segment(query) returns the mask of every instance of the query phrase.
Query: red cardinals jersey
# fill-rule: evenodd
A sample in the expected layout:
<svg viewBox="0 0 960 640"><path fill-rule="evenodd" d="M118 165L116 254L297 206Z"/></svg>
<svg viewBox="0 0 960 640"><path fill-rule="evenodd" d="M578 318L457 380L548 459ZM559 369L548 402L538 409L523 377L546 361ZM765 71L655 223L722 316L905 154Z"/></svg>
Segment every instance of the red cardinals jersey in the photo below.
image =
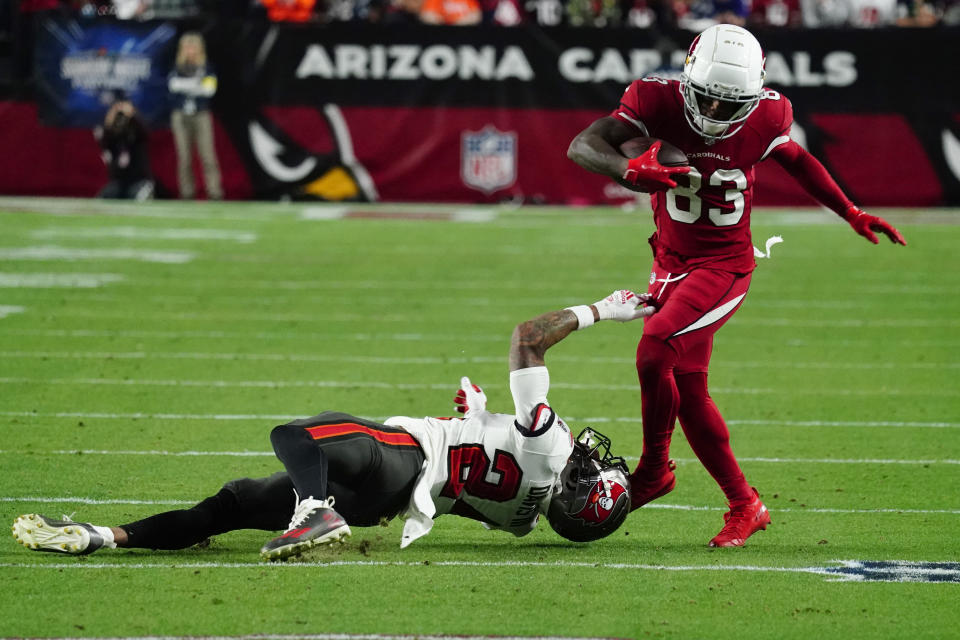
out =
<svg viewBox="0 0 960 640"><path fill-rule="evenodd" d="M750 225L750 217L756 164L768 156L776 147L789 141L789 132L792 122L792 107L789 101L776 91L766 90L757 107L735 135L709 145L690 126L684 114L684 101L677 81L650 77L635 81L626 90L618 107L610 115L637 129L639 134L666 140L685 152L692 166L689 174L675 176L678 186L667 191L656 192L651 197L657 231L651 239L658 261L665 268L680 274L702 265L744 274L755 267Z"/></svg>

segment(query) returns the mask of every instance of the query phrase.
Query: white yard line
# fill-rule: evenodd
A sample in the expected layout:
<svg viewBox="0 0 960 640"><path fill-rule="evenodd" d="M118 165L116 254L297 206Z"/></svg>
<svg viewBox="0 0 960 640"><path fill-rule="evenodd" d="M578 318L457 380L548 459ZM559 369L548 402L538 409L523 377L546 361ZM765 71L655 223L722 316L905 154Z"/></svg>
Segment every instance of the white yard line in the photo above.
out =
<svg viewBox="0 0 960 640"><path fill-rule="evenodd" d="M134 412L47 411L7 411L0 411L0 416L13 417L114 419L127 420L149 419L156 420L258 421L292 420L302 418L303 414L253 414ZM835 421L813 420L745 420L731 419L726 421L728 425L743 426L825 427L830 428L844 427L857 428L960 428L960 422L934 421ZM625 423L640 423L641 419L635 416L613 417L564 417L571 422L598 423L620 422ZM365 417L377 421L385 420L388 416Z"/></svg>
<svg viewBox="0 0 960 640"><path fill-rule="evenodd" d="M53 226L31 232L31 236L37 238L117 238L121 239L227 241L242 243L251 243L257 240L257 234L252 232L220 229L200 228L162 228L127 226L84 228Z"/></svg>
<svg viewBox="0 0 960 640"><path fill-rule="evenodd" d="M934 582L930 578L940 577L944 582L956 582L958 570L953 562L934 562L833 560L828 563L840 566L802 567L771 566L736 564L678 565L627 563L500 561L415 560L407 561L371 561L292 562L278 563L246 562L184 562L180 563L138 562L92 562L88 560L81 562L75 561L61 562L0 562L0 568L27 569L79 570L94 571L118 569L127 570L254 569L258 570L291 571L300 569L317 570L360 567L365 568L399 567L431 571L436 568L539 569L614 570L693 573L704 572L733 572L809 574L823 576L832 581L871 581L863 576L873 569L877 574L872 581L891 582ZM366 639L397 638L426 640L443 636L309 636L299 635L295 638ZM254 638L287 638L284 636L243 636ZM875 570L870 565L884 565ZM499 635L496 640L510 640ZM464 640L470 636L455 636Z"/></svg>
<svg viewBox="0 0 960 640"><path fill-rule="evenodd" d="M13 305L0 305L0 319L5 318L11 315L22 313L25 311L25 307L21 306Z"/></svg>
<svg viewBox="0 0 960 640"><path fill-rule="evenodd" d="M275 457L274 451L220 451L198 450L177 451L161 450L114 450L92 449L62 449L45 451L31 450L8 450L0 449L0 455L22 456L27 455L40 456L63 455L67 456L86 455L125 456L197 457ZM778 464L839 464L844 465L857 464L880 465L960 465L960 459L911 459L851 458L794 458L772 457L738 457L739 462L748 462ZM696 458L678 458L672 458L679 464L700 464ZM638 457L624 456L627 461L637 461Z"/></svg>
<svg viewBox="0 0 960 640"><path fill-rule="evenodd" d="M395 390L442 390L451 388L451 383L398 383L382 381L358 380L212 380L105 378L40 378L10 376L0 378L0 384L37 384L60 385L192 387L190 388L361 388ZM925 396L948 397L960 396L960 390L920 388L916 389L865 389L820 388L816 389L790 389L791 395L803 395L853 397ZM634 393L638 391L637 384L614 384L553 382L550 386L555 389L582 391L628 391ZM781 388L713 387L710 393L729 395L777 395L785 393Z"/></svg>
<svg viewBox="0 0 960 640"><path fill-rule="evenodd" d="M40 261L69 262L85 260L129 260L153 263L180 264L192 261L196 255L192 252L182 251L168 251L128 248L96 249L86 249L51 246L35 246L31 247L8 247L0 248L0 260L15 261Z"/></svg>
<svg viewBox="0 0 960 640"><path fill-rule="evenodd" d="M169 311L153 309L115 311L98 308L70 309L71 317L103 319L117 319L135 322L145 320L241 320L246 323L259 322L303 322L314 323L318 321L318 314L311 312L292 312L280 313L249 310L197 311ZM831 328L947 328L960 327L960 319L948 318L937 319L881 318L814 320L798 320L790 318L745 318L733 318L730 322L731 326L763 326ZM370 319L370 313L325 310L319 317L325 322L351 322L366 321ZM495 314L485 313L471 316L471 323L503 324L512 322L516 317L508 313ZM423 319L422 312L406 313L390 312L377 315L378 322L412 322ZM144 261L155 261L145 257Z"/></svg>
<svg viewBox="0 0 960 640"><path fill-rule="evenodd" d="M100 273L25 273L0 272L0 288L40 288L89 289L124 280L124 276L119 274Z"/></svg>
<svg viewBox="0 0 960 640"><path fill-rule="evenodd" d="M130 636L94 637L70 636L70 640L620 640L615 638L557 636L494 636L421 634L413 635L378 634L331 634L306 634L288 635L266 634L253 634L230 636L210 636L202 635L180 636Z"/></svg>
<svg viewBox="0 0 960 640"><path fill-rule="evenodd" d="M84 329L0 329L0 335L79 338L122 337L130 338L225 339L296 340L300 343L306 340L326 340L423 342L454 342L463 343L486 342L506 344L508 338L503 334L480 334L472 332L447 334L433 333L322 333L314 331L246 331L176 330ZM783 345L793 347L815 346L819 348L856 347L866 346L875 347L877 339L836 340L825 334L822 339L809 340L793 338L784 338ZM898 346L908 347L934 347L942 349L960 347L960 340L940 339L919 340L897 339ZM739 337L728 335L723 340L724 344L741 343L756 344L756 337Z"/></svg>
<svg viewBox="0 0 960 640"><path fill-rule="evenodd" d="M127 449L112 450L108 449L56 449L49 451L19 451L11 449L0 449L0 455L22 456L26 455L41 456L74 456L78 455L109 456L153 456L199 458L209 457L242 458L274 458L274 451L170 451L158 449L135 450ZM945 464L950 465L960 465L960 460L932 458L917 460L908 460L892 458L781 458L759 457L738 457L739 462L753 462L771 464L833 464L912 465L925 466ZM678 464L700 464L696 458L673 458ZM633 461L640 459L633 456L624 456L624 460Z"/></svg>
<svg viewBox="0 0 960 640"><path fill-rule="evenodd" d="M28 495L26 496L0 496L0 503L74 504L97 505L193 505L203 498L199 496L193 500L169 499L113 498L97 498L86 496L54 496ZM960 509L928 509L887 507L881 508L838 508L806 506L781 506L776 502L768 499L767 504L774 513L820 513L857 515L872 514L922 514L960 515ZM704 511L719 512L728 510L727 506L715 506L661 503L657 502L645 505L645 509L680 511Z"/></svg>
<svg viewBox="0 0 960 640"><path fill-rule="evenodd" d="M107 352L101 351L0 351L0 358L37 359L128 359L141 360L145 359L253 361L271 361L338 362L409 365L431 365L455 363L495 363L506 362L507 356L437 357L401 357L358 355L339 355L223 352L164 352L130 351ZM904 369L935 370L960 368L960 362L910 362L906 363L886 362L837 362L827 361L799 362L789 361L789 367L799 369L880 370L900 371ZM601 356L570 356L551 356L551 362L587 363L631 366L636 359ZM714 366L734 368L784 368L783 360L767 361L724 361Z"/></svg>

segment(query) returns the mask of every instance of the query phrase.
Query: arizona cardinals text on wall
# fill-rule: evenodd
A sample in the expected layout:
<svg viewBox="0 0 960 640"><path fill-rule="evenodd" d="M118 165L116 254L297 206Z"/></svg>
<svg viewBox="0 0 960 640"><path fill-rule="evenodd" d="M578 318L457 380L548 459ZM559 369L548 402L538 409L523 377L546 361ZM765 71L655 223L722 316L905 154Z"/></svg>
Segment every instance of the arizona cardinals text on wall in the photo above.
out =
<svg viewBox="0 0 960 640"><path fill-rule="evenodd" d="M374 45L368 46L348 44L334 45L331 52L321 44L308 45L296 72L296 77L301 79L315 76L327 79L371 79L416 80L422 78L441 81L455 76L460 79L503 80L512 78L527 81L534 80L534 72L522 49L517 46L506 46L500 54L493 45L476 47L468 45L454 47L446 45L433 45L425 47L418 45Z"/></svg>

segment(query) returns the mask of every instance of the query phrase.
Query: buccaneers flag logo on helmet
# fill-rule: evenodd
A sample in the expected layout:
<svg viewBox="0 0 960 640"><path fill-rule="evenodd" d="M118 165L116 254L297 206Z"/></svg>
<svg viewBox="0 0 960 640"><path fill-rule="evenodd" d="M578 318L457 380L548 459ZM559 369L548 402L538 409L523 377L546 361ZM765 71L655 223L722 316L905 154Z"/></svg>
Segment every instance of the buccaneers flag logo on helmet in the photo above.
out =
<svg viewBox="0 0 960 640"><path fill-rule="evenodd" d="M587 497L584 507L572 517L580 518L588 522L599 523L605 522L610 515L620 496L626 493L626 489L616 481L608 481L609 491L604 487L605 482L601 479L595 483Z"/></svg>

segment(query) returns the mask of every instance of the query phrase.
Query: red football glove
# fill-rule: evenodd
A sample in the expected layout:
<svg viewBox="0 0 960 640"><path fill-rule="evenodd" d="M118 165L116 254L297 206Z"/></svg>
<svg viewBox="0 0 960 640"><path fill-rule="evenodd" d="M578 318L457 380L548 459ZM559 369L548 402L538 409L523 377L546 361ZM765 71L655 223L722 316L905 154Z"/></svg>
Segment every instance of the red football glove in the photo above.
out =
<svg viewBox="0 0 960 640"><path fill-rule="evenodd" d="M870 215L852 205L845 213L844 218L858 234L865 237L874 244L878 244L879 240L873 231L878 231L884 233L892 242L905 246L907 242L899 231L880 217Z"/></svg>
<svg viewBox="0 0 960 640"><path fill-rule="evenodd" d="M455 408L456 411L463 414L484 412L486 406L487 400L486 396L482 389L477 385L471 383L468 377L463 377L461 380L461 386L454 398Z"/></svg>
<svg viewBox="0 0 960 640"><path fill-rule="evenodd" d="M659 162L657 157L662 144L659 140L640 156L629 160L626 170L622 177L624 181L648 191L664 190L676 187L678 183L669 176L673 174L687 174L690 170L690 166L674 167L666 167Z"/></svg>

